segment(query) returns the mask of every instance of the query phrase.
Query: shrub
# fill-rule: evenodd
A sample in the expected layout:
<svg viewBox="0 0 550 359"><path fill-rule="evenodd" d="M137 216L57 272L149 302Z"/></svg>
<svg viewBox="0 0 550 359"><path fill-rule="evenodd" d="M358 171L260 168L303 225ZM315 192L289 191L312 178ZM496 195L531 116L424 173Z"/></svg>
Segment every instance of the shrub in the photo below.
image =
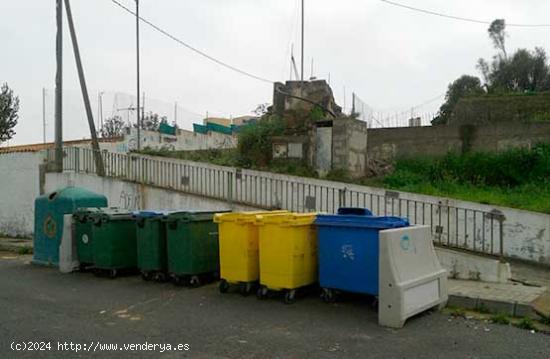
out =
<svg viewBox="0 0 550 359"><path fill-rule="evenodd" d="M245 127L238 133L238 162L240 166L247 168L254 166L264 167L270 164L272 157L272 137L283 135L285 127L282 120L274 116L266 116L261 120L254 124Z"/></svg>

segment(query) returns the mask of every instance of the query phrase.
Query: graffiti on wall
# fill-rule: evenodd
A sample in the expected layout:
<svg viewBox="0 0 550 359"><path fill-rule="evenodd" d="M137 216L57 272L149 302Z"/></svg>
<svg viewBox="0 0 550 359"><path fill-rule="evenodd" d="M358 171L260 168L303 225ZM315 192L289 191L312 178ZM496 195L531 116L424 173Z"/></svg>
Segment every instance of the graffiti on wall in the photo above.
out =
<svg viewBox="0 0 550 359"><path fill-rule="evenodd" d="M127 209L131 210L140 208L141 200L141 195L138 193L131 192L127 192L123 190L121 193L119 200L119 204L118 207L120 208Z"/></svg>

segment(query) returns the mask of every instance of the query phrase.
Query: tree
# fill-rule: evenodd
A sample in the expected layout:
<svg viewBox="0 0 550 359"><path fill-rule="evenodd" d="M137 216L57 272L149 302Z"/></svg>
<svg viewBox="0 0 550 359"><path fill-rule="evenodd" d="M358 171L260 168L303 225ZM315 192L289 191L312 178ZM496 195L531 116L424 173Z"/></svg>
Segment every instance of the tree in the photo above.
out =
<svg viewBox="0 0 550 359"><path fill-rule="evenodd" d="M7 83L4 83L0 89L0 143L11 139L15 134L14 127L17 125L19 116L18 114L19 110L19 97L14 95L13 91L9 88Z"/></svg>
<svg viewBox="0 0 550 359"><path fill-rule="evenodd" d="M493 42L495 48L499 50L503 53L504 59L507 59L507 54L505 46L505 41L507 36L506 29L506 24L504 19L495 19L490 25L488 30L489 36Z"/></svg>
<svg viewBox="0 0 550 359"><path fill-rule="evenodd" d="M141 123L141 129L147 131L158 131L160 123L167 123L167 117L163 116L162 117L157 114L158 113L149 112L142 118ZM133 126L136 128L139 126L135 125Z"/></svg>
<svg viewBox="0 0 550 359"><path fill-rule="evenodd" d="M484 76L485 86L490 93L499 93L522 92L530 91L533 92L550 90L550 75L546 52L541 48L536 47L534 51L530 51L526 49L518 49L510 58L506 59L499 57L495 57L490 65L485 59L479 59L477 67Z"/></svg>
<svg viewBox="0 0 550 359"><path fill-rule="evenodd" d="M100 132L102 138L111 138L122 137L124 134L124 130L126 127L124 120L119 116L114 116L105 120L104 125Z"/></svg>
<svg viewBox="0 0 550 359"><path fill-rule="evenodd" d="M485 93L481 85L481 81L478 77L467 75L463 75L448 86L444 104L440 108L438 115L432 120L432 125L444 124L448 123L453 110L460 99L467 96L481 95Z"/></svg>

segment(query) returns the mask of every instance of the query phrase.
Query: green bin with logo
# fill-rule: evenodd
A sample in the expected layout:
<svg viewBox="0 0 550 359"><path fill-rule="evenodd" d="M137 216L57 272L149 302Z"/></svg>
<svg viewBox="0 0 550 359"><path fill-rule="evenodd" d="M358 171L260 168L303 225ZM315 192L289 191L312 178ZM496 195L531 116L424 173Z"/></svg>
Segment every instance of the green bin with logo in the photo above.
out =
<svg viewBox="0 0 550 359"><path fill-rule="evenodd" d="M78 260L80 264L80 271L86 270L89 267L94 265L93 248L93 232L94 226L93 217L103 210L99 208L79 208L73 215L73 239L76 243Z"/></svg>

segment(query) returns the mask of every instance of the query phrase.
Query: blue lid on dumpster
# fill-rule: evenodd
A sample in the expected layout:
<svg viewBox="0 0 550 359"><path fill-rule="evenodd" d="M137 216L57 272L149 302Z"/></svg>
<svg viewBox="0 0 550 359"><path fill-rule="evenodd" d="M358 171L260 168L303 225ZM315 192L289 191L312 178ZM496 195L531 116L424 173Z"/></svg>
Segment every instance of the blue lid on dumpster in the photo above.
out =
<svg viewBox="0 0 550 359"><path fill-rule="evenodd" d="M354 207L341 207L340 209L339 207L337 214L340 215L350 215L369 216L373 216L373 214L370 210L366 208Z"/></svg>
<svg viewBox="0 0 550 359"><path fill-rule="evenodd" d="M405 227L410 225L408 219L399 217L387 216L370 216L366 215L362 216L354 215L318 215L315 224L318 226L333 226L356 227L370 228L383 229L387 229Z"/></svg>

